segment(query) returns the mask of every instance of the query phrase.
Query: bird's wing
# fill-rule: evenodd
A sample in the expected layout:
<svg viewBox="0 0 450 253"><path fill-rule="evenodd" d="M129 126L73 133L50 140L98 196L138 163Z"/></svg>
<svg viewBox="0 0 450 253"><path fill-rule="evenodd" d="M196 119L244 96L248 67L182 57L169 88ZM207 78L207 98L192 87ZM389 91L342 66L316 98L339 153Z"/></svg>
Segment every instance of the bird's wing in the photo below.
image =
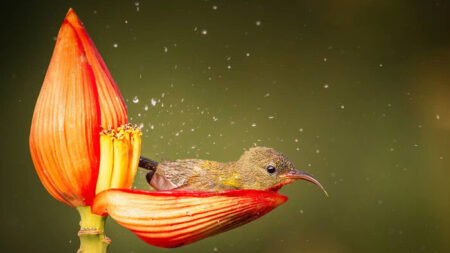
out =
<svg viewBox="0 0 450 253"><path fill-rule="evenodd" d="M156 171L153 176L150 182L151 186L157 190L171 190L181 188L187 189L188 183L191 179L202 175L205 171L200 168L199 165L201 161L196 159L189 159L185 160L169 161L163 162L158 164Z"/></svg>

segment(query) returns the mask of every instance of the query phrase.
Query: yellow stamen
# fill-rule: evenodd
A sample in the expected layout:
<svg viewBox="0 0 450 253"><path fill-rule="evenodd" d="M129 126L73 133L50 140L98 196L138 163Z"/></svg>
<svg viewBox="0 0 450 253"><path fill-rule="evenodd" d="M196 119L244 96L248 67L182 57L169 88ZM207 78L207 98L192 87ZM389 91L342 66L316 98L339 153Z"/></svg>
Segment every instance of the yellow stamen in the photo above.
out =
<svg viewBox="0 0 450 253"><path fill-rule="evenodd" d="M100 135L100 154L101 160L100 158L99 172L96 189L96 194L102 191L110 188L111 177L113 168L113 159L114 155L113 148L113 134L109 133L101 132Z"/></svg>
<svg viewBox="0 0 450 253"><path fill-rule="evenodd" d="M137 171L138 166L139 162L141 147L141 136L142 134L139 129L133 129L133 130L131 134L131 143L132 149L130 149L130 161L128 171L128 175L127 179L128 179L123 187L127 188L131 187L134 178Z"/></svg>
<svg viewBox="0 0 450 253"><path fill-rule="evenodd" d="M121 130L117 135L114 141L114 162L113 173L111 181L111 188L121 188L125 179L127 175L127 171L129 162L129 156L130 144L129 135L125 133Z"/></svg>
<svg viewBox="0 0 450 253"><path fill-rule="evenodd" d="M116 129L110 130L104 130L100 135L100 146L101 153L99 173L97 184L96 193L97 193L110 188L130 188L133 182L137 169L140 155L141 137L141 130L130 125L123 125Z"/></svg>

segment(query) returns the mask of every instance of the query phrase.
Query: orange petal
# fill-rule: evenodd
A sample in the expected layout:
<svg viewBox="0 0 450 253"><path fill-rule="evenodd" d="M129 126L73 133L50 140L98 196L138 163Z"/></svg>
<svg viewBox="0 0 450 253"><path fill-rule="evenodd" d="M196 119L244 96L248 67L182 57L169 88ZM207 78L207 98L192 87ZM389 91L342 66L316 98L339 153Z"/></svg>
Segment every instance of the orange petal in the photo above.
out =
<svg viewBox="0 0 450 253"><path fill-rule="evenodd" d="M112 189L103 192L96 196L92 208L92 212L101 215L109 214L115 221L133 232L144 241L155 246L170 248L182 246L225 231L241 226L262 216L286 201L287 197L272 191L244 190L238 190L219 192L160 191L162 192L119 189Z"/></svg>
<svg viewBox="0 0 450 253"><path fill-rule="evenodd" d="M43 184L50 194L60 201L71 206L87 205L91 202L94 194L98 170L100 118L100 109L94 75L85 55L81 42L72 26L65 21L60 29L51 61L35 107L30 134L30 151L37 172Z"/></svg>
<svg viewBox="0 0 450 253"><path fill-rule="evenodd" d="M127 113L123 99L106 66L82 24L72 9L70 9L60 29L54 51L36 106L31 127L30 140L30 150L38 174L42 182L51 195L60 201L72 206L89 205L94 197L99 165L99 137L100 127L107 128L115 128L127 122Z"/></svg>
<svg viewBox="0 0 450 253"><path fill-rule="evenodd" d="M73 10L69 9L65 19L75 30L82 44L89 63L92 67L96 82L98 93L101 112L101 124L104 129L116 128L127 123L127 113L125 104L119 90L103 60L83 25Z"/></svg>

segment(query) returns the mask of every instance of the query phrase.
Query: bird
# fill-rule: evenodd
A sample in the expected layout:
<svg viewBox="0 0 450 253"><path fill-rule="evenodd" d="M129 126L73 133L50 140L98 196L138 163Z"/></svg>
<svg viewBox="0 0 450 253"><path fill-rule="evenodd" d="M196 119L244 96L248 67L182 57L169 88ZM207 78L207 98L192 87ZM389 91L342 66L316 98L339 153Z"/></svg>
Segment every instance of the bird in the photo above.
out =
<svg viewBox="0 0 450 253"><path fill-rule="evenodd" d="M181 160L157 162L148 158L140 156L139 167L149 170L146 176L147 181L151 187L158 191L196 191L219 192L229 190L240 190L245 189L278 191L283 186L291 183L299 179L306 180L313 183L322 189L327 197L328 194L322 185L315 178L308 174L297 170L294 165L286 156L272 148L264 147L252 147L244 152L237 161L229 162L221 162L198 159L185 159Z"/></svg>

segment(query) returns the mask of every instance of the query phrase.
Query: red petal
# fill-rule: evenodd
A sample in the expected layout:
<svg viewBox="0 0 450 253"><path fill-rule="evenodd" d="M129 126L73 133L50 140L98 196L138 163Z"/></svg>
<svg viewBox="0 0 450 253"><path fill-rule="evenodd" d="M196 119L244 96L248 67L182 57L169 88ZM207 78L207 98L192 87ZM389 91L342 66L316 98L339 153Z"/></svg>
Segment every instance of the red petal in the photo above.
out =
<svg viewBox="0 0 450 253"><path fill-rule="evenodd" d="M80 41L73 28L68 23L64 22L60 29L52 58L40 93L37 101L33 117L30 135L30 150L36 170L43 184L50 194L60 201L71 206L85 205L91 202L94 195L98 164L99 149L100 113L94 76L85 55Z"/></svg>
<svg viewBox="0 0 450 253"><path fill-rule="evenodd" d="M170 248L182 246L222 232L238 227L262 216L286 201L287 197L271 191L243 190L237 190L222 192L200 192L166 191L162 192L113 189L101 193L96 196L92 209L93 213L100 215L108 214L116 221L133 232L144 241L155 246Z"/></svg>
<svg viewBox="0 0 450 253"><path fill-rule="evenodd" d="M100 125L104 128L115 128L127 122L127 113L123 99L106 66L82 24L72 9L70 9L60 29L54 51L34 112L30 135L30 151L38 174L43 184L50 194L60 201L71 206L89 205L94 197L98 173L99 153L99 139Z"/></svg>
<svg viewBox="0 0 450 253"><path fill-rule="evenodd" d="M112 77L107 67L83 25L73 10L69 9L65 19L75 30L82 44L87 57L88 61L92 68L95 77L98 93L101 112L101 124L104 129L116 128L127 123L127 113L125 104L119 90Z"/></svg>

